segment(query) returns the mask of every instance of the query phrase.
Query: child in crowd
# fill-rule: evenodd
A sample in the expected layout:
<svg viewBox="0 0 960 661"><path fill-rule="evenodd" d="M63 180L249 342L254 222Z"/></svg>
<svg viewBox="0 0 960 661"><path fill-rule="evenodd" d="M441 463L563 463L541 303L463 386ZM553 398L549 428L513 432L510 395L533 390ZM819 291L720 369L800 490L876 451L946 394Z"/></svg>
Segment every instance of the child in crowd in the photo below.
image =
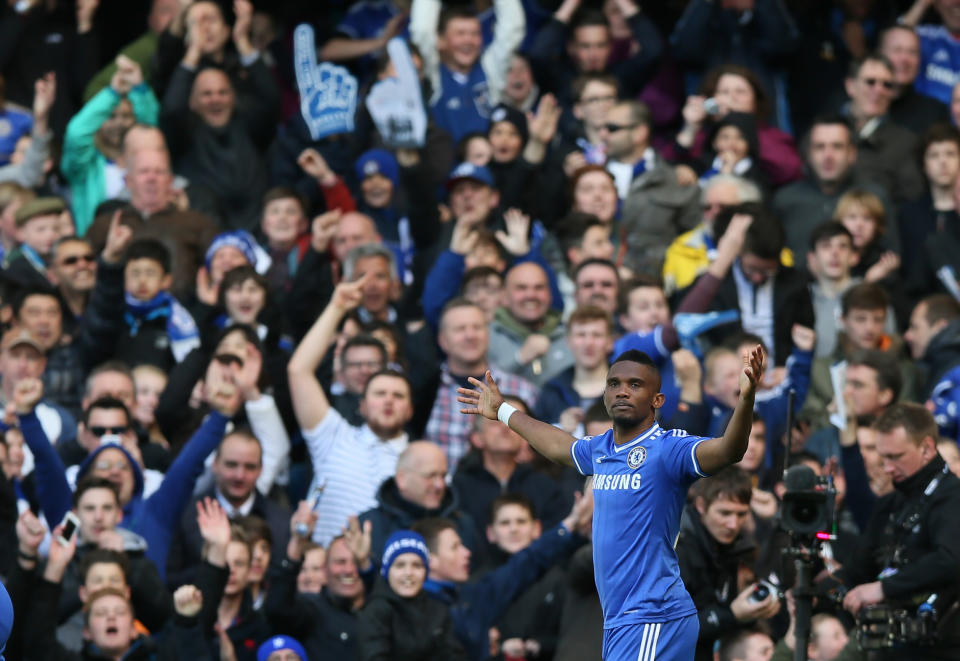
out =
<svg viewBox="0 0 960 661"><path fill-rule="evenodd" d="M124 269L124 281L126 308L124 316L128 338L119 343L115 357L131 365L150 363L166 371L183 360L191 350L200 346L200 334L193 317L169 291L172 282L170 253L160 241L153 239L140 239L130 244Z"/></svg>
<svg viewBox="0 0 960 661"><path fill-rule="evenodd" d="M716 174L733 174L752 181L763 189L767 184L760 168L759 149L755 118L750 114L738 112L730 112L714 124L710 139L711 149L705 154L706 162L700 172L699 182L702 187Z"/></svg>
<svg viewBox="0 0 960 661"><path fill-rule="evenodd" d="M9 262L6 257L17 245L15 217L17 212L22 205L34 199L36 195L33 191L14 182L0 182L0 242L2 242L2 261L5 263Z"/></svg>
<svg viewBox="0 0 960 661"><path fill-rule="evenodd" d="M305 200L294 189L287 187L273 187L264 196L260 229L266 240L266 247L271 259L271 264L265 274L272 290L279 292L289 290L299 264L310 245L309 225Z"/></svg>
<svg viewBox="0 0 960 661"><path fill-rule="evenodd" d="M270 268L271 262L269 255L259 245L251 234L243 230L235 230L218 234L211 243L205 254L204 266L198 269L196 295L199 303L210 306L216 305L223 279L227 272L239 266L248 265L255 267L260 274Z"/></svg>
<svg viewBox="0 0 960 661"><path fill-rule="evenodd" d="M61 227L60 214L67 208L61 199L53 197L33 199L22 205L15 213L15 237L19 246L7 255L6 268L8 277L22 285L40 285L49 284L47 268L54 245L61 235Z"/></svg>
<svg viewBox="0 0 960 661"><path fill-rule="evenodd" d="M358 625L359 659L366 661L381 659L443 659L451 661L465 660L466 656L454 633L449 607L444 603L425 594L423 587L429 572L430 553L422 536L409 530L401 530L392 534L385 544L380 573L384 580L378 583L370 600L359 614Z"/></svg>
<svg viewBox="0 0 960 661"><path fill-rule="evenodd" d="M457 162L468 162L478 167L487 167L491 161L493 149L491 144L486 135L479 133L472 133L465 136L459 143L457 153Z"/></svg>
<svg viewBox="0 0 960 661"><path fill-rule="evenodd" d="M392 153L382 149L372 149L361 155L355 163L355 174L360 190L358 210L372 218L383 241L394 252L401 282L409 286L413 280L413 260L415 248L408 205L404 206L400 192L400 174L399 165ZM416 191L406 191L410 194L416 194Z"/></svg>
<svg viewBox="0 0 960 661"><path fill-rule="evenodd" d="M833 219L842 224L850 233L857 258L856 264L852 267L852 275L868 282L881 282L898 271L900 263L900 256L888 248L886 237L886 216L882 202L875 194L860 190L850 190L840 197L834 210Z"/></svg>
<svg viewBox="0 0 960 661"><path fill-rule="evenodd" d="M324 547L309 540L305 545L302 564L297 579L297 591L301 593L319 594L326 583L326 567L327 553Z"/></svg>
<svg viewBox="0 0 960 661"><path fill-rule="evenodd" d="M464 274L461 285L461 293L463 297L479 306L484 310L486 321L491 323L495 313L501 302L504 280L502 272L491 266L479 266L468 269Z"/></svg>
<svg viewBox="0 0 960 661"><path fill-rule="evenodd" d="M842 622L833 615L825 613L818 613L811 618L810 625L810 635L807 654L810 661L832 661L837 658L847 645L850 639L848 634Z"/></svg>
<svg viewBox="0 0 960 661"><path fill-rule="evenodd" d="M162 393L168 381L168 376L165 371L154 365L144 363L134 367L132 371L135 389L135 406L132 412L133 416L147 434L151 442L158 443L164 447L169 449L169 444L160 429L155 417L155 412Z"/></svg>

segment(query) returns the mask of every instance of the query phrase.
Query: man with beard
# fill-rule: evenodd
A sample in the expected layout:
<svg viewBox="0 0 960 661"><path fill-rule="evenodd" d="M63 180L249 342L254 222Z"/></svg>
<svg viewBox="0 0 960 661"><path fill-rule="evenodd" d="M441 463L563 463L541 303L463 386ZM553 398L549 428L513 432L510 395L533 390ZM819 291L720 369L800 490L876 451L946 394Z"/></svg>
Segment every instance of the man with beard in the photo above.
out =
<svg viewBox="0 0 960 661"><path fill-rule="evenodd" d="M690 484L740 460L747 449L756 389L762 377L764 354L761 346L743 355L739 400L723 436L712 439L688 435L684 430L662 430L654 419L665 398L660 391L660 375L651 358L639 351L627 351L615 360L608 371L603 397L614 427L600 436L577 439L563 431L517 411L513 406L506 404L489 372L484 381L469 379L475 389L460 388L459 401L467 406L462 412L499 420L524 437L534 448L553 461L574 467L582 474L593 476L594 514L593 531L596 580L605 622L603 657L609 659L626 659L644 655L672 660L693 658L698 634L697 611L680 578L674 543L679 532L680 516Z"/></svg>
<svg viewBox="0 0 960 661"><path fill-rule="evenodd" d="M411 388L408 379L401 373L388 369L377 372L367 380L360 406L360 413L365 422L361 427L352 426L332 407L316 375L316 369L335 339L337 328L346 314L364 302L365 289L375 274L366 271L359 279L339 284L326 308L303 339L288 363L289 386L295 413L311 456L315 474L310 493L317 494L316 510L320 516L313 540L325 545L338 535L351 516L375 507L377 489L384 480L394 475L400 453L408 446L408 435L403 429L413 415Z"/></svg>

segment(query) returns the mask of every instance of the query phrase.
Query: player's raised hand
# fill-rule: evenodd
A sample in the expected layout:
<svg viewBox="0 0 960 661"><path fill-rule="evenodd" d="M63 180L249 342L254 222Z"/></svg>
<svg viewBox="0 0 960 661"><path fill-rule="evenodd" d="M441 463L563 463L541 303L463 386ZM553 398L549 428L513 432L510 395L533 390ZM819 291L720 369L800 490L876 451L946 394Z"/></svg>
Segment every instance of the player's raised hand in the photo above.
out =
<svg viewBox="0 0 960 661"><path fill-rule="evenodd" d="M496 421L498 409L504 400L489 370L485 372L484 382L470 376L468 380L476 389L458 388L458 402L466 404L467 408L461 409L461 413L479 415Z"/></svg>
<svg viewBox="0 0 960 661"><path fill-rule="evenodd" d="M764 352L762 347L758 344L754 349L743 354L743 369L739 377L740 397L753 397L756 391L758 385L762 379L764 367Z"/></svg>

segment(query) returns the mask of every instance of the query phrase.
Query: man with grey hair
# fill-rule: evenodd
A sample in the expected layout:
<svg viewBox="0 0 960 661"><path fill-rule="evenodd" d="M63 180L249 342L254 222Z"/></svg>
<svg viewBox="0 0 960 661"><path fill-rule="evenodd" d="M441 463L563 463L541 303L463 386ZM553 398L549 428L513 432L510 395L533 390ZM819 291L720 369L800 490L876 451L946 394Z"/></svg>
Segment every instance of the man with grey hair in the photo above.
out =
<svg viewBox="0 0 960 661"><path fill-rule="evenodd" d="M673 167L655 153L651 143L651 115L647 106L637 101L621 101L610 109L600 133L608 157L607 168L615 179L619 196L623 203L622 221L627 245L625 265L637 272L658 273L662 269L666 249L679 234L693 228L700 220L700 203L697 188L678 184Z"/></svg>
<svg viewBox="0 0 960 661"><path fill-rule="evenodd" d="M714 221L722 209L749 202L759 202L762 194L756 184L742 177L731 174L718 174L709 180L702 191L703 219L695 228L677 237L667 250L663 270L664 289L668 296L693 284L697 278L705 272L716 256L717 241L719 237L714 234Z"/></svg>

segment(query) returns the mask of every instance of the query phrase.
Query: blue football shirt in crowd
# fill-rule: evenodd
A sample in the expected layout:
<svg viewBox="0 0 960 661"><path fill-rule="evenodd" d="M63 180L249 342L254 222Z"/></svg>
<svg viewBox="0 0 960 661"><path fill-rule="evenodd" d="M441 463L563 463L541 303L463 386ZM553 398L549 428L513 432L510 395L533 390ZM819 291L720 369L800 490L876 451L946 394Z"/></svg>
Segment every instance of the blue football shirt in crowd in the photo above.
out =
<svg viewBox="0 0 960 661"><path fill-rule="evenodd" d="M934 98L948 105L950 104L953 86L960 80L960 41L955 37L943 25L920 25L916 30L921 46L921 62L914 88L920 93Z"/></svg>
<svg viewBox="0 0 960 661"><path fill-rule="evenodd" d="M612 429L600 436L580 439L573 443L570 450L576 470L586 476L593 475L593 554L596 582L604 615L604 628L609 629L625 625L670 621L696 613L696 607L682 583L674 547L679 533L680 519L689 486L700 477L706 477L697 462L696 447L707 438L688 435L684 430L665 430L655 424L627 444L616 446Z"/></svg>

